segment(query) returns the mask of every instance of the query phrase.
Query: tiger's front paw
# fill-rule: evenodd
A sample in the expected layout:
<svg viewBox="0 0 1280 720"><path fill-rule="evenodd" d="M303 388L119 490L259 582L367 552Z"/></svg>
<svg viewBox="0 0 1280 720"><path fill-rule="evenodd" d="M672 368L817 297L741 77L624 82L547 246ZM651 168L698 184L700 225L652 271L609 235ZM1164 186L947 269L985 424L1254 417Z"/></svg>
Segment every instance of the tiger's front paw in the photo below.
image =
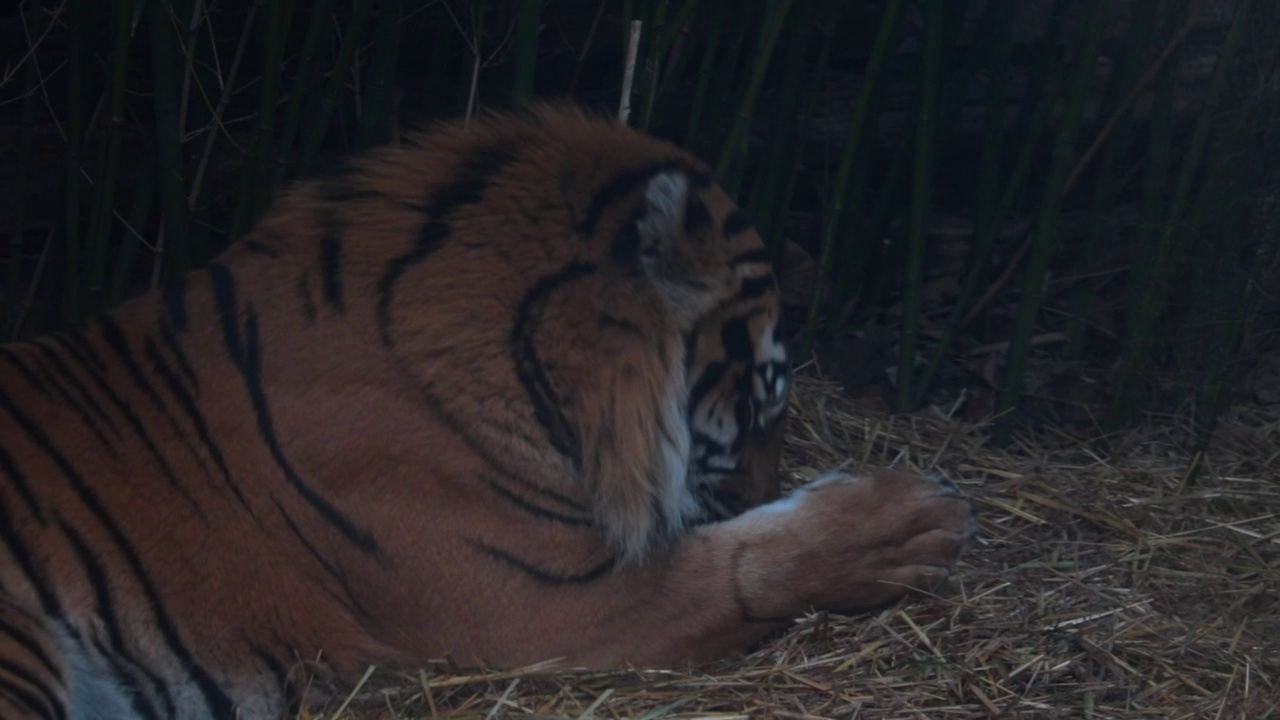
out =
<svg viewBox="0 0 1280 720"><path fill-rule="evenodd" d="M973 510L954 484L945 479L883 469L865 477L833 472L800 488L787 497L752 511L742 518L754 520L759 531L749 553L750 561L738 565L740 598L748 614L758 617L779 617L812 608L851 611L875 607L893 601L911 589L928 590L943 582L976 526Z"/></svg>

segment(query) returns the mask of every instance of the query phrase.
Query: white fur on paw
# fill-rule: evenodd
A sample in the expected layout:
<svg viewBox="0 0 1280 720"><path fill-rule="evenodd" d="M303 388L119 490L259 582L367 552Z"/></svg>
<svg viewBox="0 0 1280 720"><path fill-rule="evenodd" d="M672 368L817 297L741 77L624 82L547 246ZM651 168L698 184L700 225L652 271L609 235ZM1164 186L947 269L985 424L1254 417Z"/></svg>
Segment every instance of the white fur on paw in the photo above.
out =
<svg viewBox="0 0 1280 720"><path fill-rule="evenodd" d="M796 488L782 498L758 507L756 511L772 514L783 514L793 512L798 508L801 498L807 493L825 486L837 483L852 484L867 480L865 476L852 475L841 471L829 471L809 482Z"/></svg>

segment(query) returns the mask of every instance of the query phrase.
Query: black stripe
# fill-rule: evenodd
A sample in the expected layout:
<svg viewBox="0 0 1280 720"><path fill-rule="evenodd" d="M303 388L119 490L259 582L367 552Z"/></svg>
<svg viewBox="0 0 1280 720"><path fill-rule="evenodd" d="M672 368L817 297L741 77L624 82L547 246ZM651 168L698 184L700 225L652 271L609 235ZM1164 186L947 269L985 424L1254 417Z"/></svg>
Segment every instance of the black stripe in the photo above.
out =
<svg viewBox="0 0 1280 720"><path fill-rule="evenodd" d="M274 504L291 532L317 563L338 585L346 596L342 597L325 588L325 593L345 609L349 614L360 620L368 617L367 611L358 600L347 579L340 571L306 536L291 516L279 501L273 499Z"/></svg>
<svg viewBox="0 0 1280 720"><path fill-rule="evenodd" d="M736 298L743 300L750 300L758 298L771 292L775 287L775 280L772 274L757 277L744 279Z"/></svg>
<svg viewBox="0 0 1280 720"><path fill-rule="evenodd" d="M44 380L37 375L19 359L16 353L8 347L0 345L0 359L4 360L18 372L29 386L43 396L51 400L55 400L53 391L45 384Z"/></svg>
<svg viewBox="0 0 1280 720"><path fill-rule="evenodd" d="M340 532L347 541L368 555L379 556L380 550L374 537L368 531L358 527L341 511L303 481L284 454L277 438L261 376L261 362L257 318L251 307L246 310L242 338L237 309L234 279L229 269L220 263L213 263L208 268L217 311L223 330L225 347L232 362L241 375L253 409L260 435L277 466L294 489L328 522Z"/></svg>
<svg viewBox="0 0 1280 720"><path fill-rule="evenodd" d="M322 283L322 293L324 300L340 314L345 312L342 290L341 263L343 225L330 210L324 210L321 221L323 232L320 245L320 267Z"/></svg>
<svg viewBox="0 0 1280 720"><path fill-rule="evenodd" d="M744 362L749 365L753 364L754 356L752 340L746 319L741 317L728 320L721 326L721 343L728 358Z"/></svg>
<svg viewBox="0 0 1280 720"><path fill-rule="evenodd" d="M494 559L512 566L521 571L540 583L556 586L588 584L597 580L613 569L616 564L616 558L611 557L596 567L579 574L558 574L539 568L520 560L506 552L477 540L469 540L468 543L488 556Z"/></svg>
<svg viewBox="0 0 1280 720"><path fill-rule="evenodd" d="M517 152L524 141L524 137L516 137L474 149L455 166L448 180L430 193L426 204L424 221L413 246L409 251L389 261L378 285L378 320L383 344L389 348L392 344L390 312L396 285L403 274L414 265L426 260L446 239L450 231L448 217L459 208L480 202L486 190L491 186L498 175L518 159Z"/></svg>
<svg viewBox="0 0 1280 720"><path fill-rule="evenodd" d="M179 379L164 362L152 340L148 339L145 350L155 372L166 384L167 388L196 431L197 436L216 465L224 481L240 504L253 515L252 507L232 477L230 470L220 449L213 440L201 413L193 398L186 390ZM188 445L196 459L203 464L200 454L192 446Z"/></svg>
<svg viewBox="0 0 1280 720"><path fill-rule="evenodd" d="M97 352L96 348L91 344L80 329L76 329L68 331L60 332L50 336L61 345L64 344L68 351L85 365L100 370L105 369L105 362Z"/></svg>
<svg viewBox="0 0 1280 720"><path fill-rule="evenodd" d="M686 202L683 225L685 236L693 237L701 233L712 224L712 217L704 202L698 198L691 195Z"/></svg>
<svg viewBox="0 0 1280 720"><path fill-rule="evenodd" d="M33 554L16 530L13 519L8 512L8 503L0 503L0 539L9 555L14 559L29 585L35 589L39 598L42 612L47 616L53 618L62 618L62 610L60 602L51 590L36 564ZM48 523L41 517L42 524Z"/></svg>
<svg viewBox="0 0 1280 720"><path fill-rule="evenodd" d="M731 261L731 266L736 267L749 264L767 264L771 265L772 261L769 252L765 249L749 250L736 256Z"/></svg>
<svg viewBox="0 0 1280 720"><path fill-rule="evenodd" d="M646 216L647 210L643 207L636 210L633 216L627 219L618 230L610 244L610 259L620 267L631 273L639 273L641 248L643 244L640 235L639 224Z"/></svg>
<svg viewBox="0 0 1280 720"><path fill-rule="evenodd" d="M490 444L479 441L469 432L467 427L448 411L429 384L424 389L422 399L426 408L460 438L470 451L482 460L495 472L505 479L527 491L547 500L556 503L573 512L586 513L588 508L582 503L570 497L542 487L526 479L516 472L510 471ZM518 435L527 442L536 444L536 439L525 435L521 429L503 426L498 426L502 432Z"/></svg>
<svg viewBox="0 0 1280 720"><path fill-rule="evenodd" d="M18 493L26 504L30 513L42 524L48 522L42 505L33 491L24 474L20 472L12 456L8 452L3 445L0 445L0 472L11 480Z"/></svg>
<svg viewBox="0 0 1280 720"><path fill-rule="evenodd" d="M574 261L567 264L556 273L539 279L526 293L518 307L509 340L509 349L518 379L525 390L534 408L536 418L543 427L552 446L571 461L576 468L581 468L582 456L580 440L563 412L561 400L538 354L536 347L537 336L541 328L542 316L552 293L561 287L593 274L596 270L594 265Z"/></svg>
<svg viewBox="0 0 1280 720"><path fill-rule="evenodd" d="M161 473L170 487L182 497L198 515L204 516L199 504L189 490L178 478L164 454L148 432L145 425L124 399L119 396L101 375L89 368L84 368L101 392L105 394L119 412L126 420L158 465ZM124 364L127 372L136 385L152 400L160 414L167 419L179 439L185 437L174 420L143 375L133 358L121 329L110 316L98 315L97 322L104 339Z"/></svg>
<svg viewBox="0 0 1280 720"><path fill-rule="evenodd" d="M684 170L692 175L696 170L684 159L671 159L651 163L640 167L623 170L616 175L600 190L592 198L579 225L579 229L582 235L589 237L594 235L600 220L606 208L611 204L629 195L646 183L654 176L662 172L677 170Z"/></svg>
<svg viewBox="0 0 1280 720"><path fill-rule="evenodd" d="M146 599L157 626L170 651L189 672L211 713L214 717L230 717L234 709L231 701L203 667L198 665L183 642L156 589L147 576L137 552L91 486L34 422L17 408L10 397L0 389L0 409L12 417L15 423L33 443L53 461L85 507L98 521L121 552L128 571L134 576Z"/></svg>
<svg viewBox="0 0 1280 720"><path fill-rule="evenodd" d="M567 515L550 510L529 502L505 487L492 478L488 478L488 485L498 495L524 511L538 518L575 526L588 526L592 524L591 519L584 517L578 517Z"/></svg>
<svg viewBox="0 0 1280 720"><path fill-rule="evenodd" d="M311 295L309 273L303 272L300 277L297 288L297 292L301 299L304 318L308 326L313 325L317 317L317 309L314 301Z"/></svg>
<svg viewBox="0 0 1280 720"><path fill-rule="evenodd" d="M279 255L276 251L260 242L256 240L246 240L241 244L245 249L253 253L265 256L272 259L278 259Z"/></svg>
<svg viewBox="0 0 1280 720"><path fill-rule="evenodd" d="M178 332L187 332L189 319L186 306L187 280L186 275L180 275L166 283L163 293L163 302L169 322Z"/></svg>
<svg viewBox="0 0 1280 720"><path fill-rule="evenodd" d="M8 696L25 705L42 717L56 718L56 720L67 720L67 711L63 698L58 697L58 691L45 683L27 668L0 657L0 686ZM3 677L4 673L22 683L16 683Z"/></svg>
<svg viewBox="0 0 1280 720"><path fill-rule="evenodd" d="M41 665L47 673L60 682L63 680L63 672L36 639L16 626L0 618L0 634L8 638L21 647ZM7 605L10 612L20 613L26 617L26 613L19 610L14 605ZM33 623L38 622L34 617L27 617ZM7 604L1 600L0 604Z"/></svg>
<svg viewBox="0 0 1280 720"><path fill-rule="evenodd" d="M113 442L107 438L97 422L101 421L110 430L116 430L111 418L79 379L53 349L37 341L34 345L47 362L46 374L53 386L63 398L66 405L73 409L87 428L97 437L109 454L118 458L118 453ZM55 372L76 391L81 401L74 400L53 374ZM90 411L96 416L97 420L90 415ZM58 338L52 337L53 341L58 342Z"/></svg>
<svg viewBox="0 0 1280 720"><path fill-rule="evenodd" d="M641 335L642 332L638 325L630 321L603 313L597 317L597 327L602 331L612 330L634 335Z"/></svg>
<svg viewBox="0 0 1280 720"><path fill-rule="evenodd" d="M94 596L94 617L106 631L111 648L98 648L106 658L118 658L128 664L134 672L129 673L131 681L138 674L149 682L151 693L161 699L165 707L165 717L176 717L177 709L168 684L156 674L145 667L130 651L120 624L106 571L100 559L94 555L81 535L73 528L60 518L58 524L77 558L88 580ZM157 720L161 717L152 703L148 693L131 693L135 711L144 718Z"/></svg>
<svg viewBox="0 0 1280 720"><path fill-rule="evenodd" d="M176 362L184 380L191 389L192 393L198 392L199 386L199 379L177 339L172 327L168 323L160 322L158 331L161 342L173 357Z"/></svg>
<svg viewBox="0 0 1280 720"><path fill-rule="evenodd" d="M739 209L735 209L727 215L722 224L722 231L725 237L729 238L753 229L754 225L749 216L743 211Z"/></svg>
<svg viewBox="0 0 1280 720"><path fill-rule="evenodd" d="M279 688L284 697L287 705L292 705L294 700L289 675L288 669L263 647L251 638L242 638L243 643L249 647L251 651L259 661L275 679L275 686ZM286 717L293 717L297 713L287 712ZM288 708L291 712L293 707Z"/></svg>
<svg viewBox="0 0 1280 720"><path fill-rule="evenodd" d="M689 392L689 410L691 414L697 406L701 404L703 398L716 387L717 387L730 368L726 362L715 362L708 365L702 373L695 381Z"/></svg>

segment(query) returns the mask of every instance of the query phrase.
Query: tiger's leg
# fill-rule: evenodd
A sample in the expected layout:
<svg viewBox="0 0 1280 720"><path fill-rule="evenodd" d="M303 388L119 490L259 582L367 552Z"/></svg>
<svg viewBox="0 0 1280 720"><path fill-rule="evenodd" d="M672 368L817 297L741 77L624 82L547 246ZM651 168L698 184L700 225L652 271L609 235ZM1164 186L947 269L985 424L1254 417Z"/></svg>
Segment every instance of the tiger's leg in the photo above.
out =
<svg viewBox="0 0 1280 720"><path fill-rule="evenodd" d="M9 720L64 720L70 716L65 680L66 668L57 649L39 621L0 596L0 717Z"/></svg>
<svg viewBox="0 0 1280 720"><path fill-rule="evenodd" d="M862 610L888 603L913 588L928 589L941 582L975 528L970 507L952 484L897 471L882 471L866 477L833 474L730 520L699 526L667 550L637 565L617 569L587 582L550 587L532 578L495 596L506 606L502 621L489 623L500 636L488 636L479 659L506 664L562 657L575 666L606 667L627 663L662 666L716 658L740 651L809 609ZM474 598L478 610L490 598Z"/></svg>
<svg viewBox="0 0 1280 720"><path fill-rule="evenodd" d="M616 626L607 630L617 641L601 640L600 648L583 659L592 662L666 663L709 659L742 649L809 609L862 610L885 604L903 595L909 588L928 589L943 581L975 526L971 509L951 483L894 471L882 471L866 478L834 473L773 502L754 509L730 521L703 526L682 541L668 559L649 568L620 573L612 591L632 595L646 587L652 604L617 616Z"/></svg>

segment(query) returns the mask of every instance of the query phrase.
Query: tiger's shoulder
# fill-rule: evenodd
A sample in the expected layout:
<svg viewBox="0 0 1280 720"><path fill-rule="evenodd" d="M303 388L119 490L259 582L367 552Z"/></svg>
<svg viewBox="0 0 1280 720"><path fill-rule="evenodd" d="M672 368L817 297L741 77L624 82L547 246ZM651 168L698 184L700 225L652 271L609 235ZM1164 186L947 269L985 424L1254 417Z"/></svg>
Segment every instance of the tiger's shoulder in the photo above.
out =
<svg viewBox="0 0 1280 720"><path fill-rule="evenodd" d="M774 495L776 452L746 472L743 461L762 440L785 401L786 355L779 337L776 286L765 247L746 216L715 182L705 164L674 145L572 107L541 105L522 112L441 124L408 134L400 145L367 153L330 177L304 183L286 195L233 255L245 256L245 268L262 268L260 254L290 259L303 277L261 281L261 285L308 288L294 301L307 317L358 319L455 428L508 473L550 487L562 476L587 489L595 520L623 553L635 557L710 511L712 490L758 501Z"/></svg>

